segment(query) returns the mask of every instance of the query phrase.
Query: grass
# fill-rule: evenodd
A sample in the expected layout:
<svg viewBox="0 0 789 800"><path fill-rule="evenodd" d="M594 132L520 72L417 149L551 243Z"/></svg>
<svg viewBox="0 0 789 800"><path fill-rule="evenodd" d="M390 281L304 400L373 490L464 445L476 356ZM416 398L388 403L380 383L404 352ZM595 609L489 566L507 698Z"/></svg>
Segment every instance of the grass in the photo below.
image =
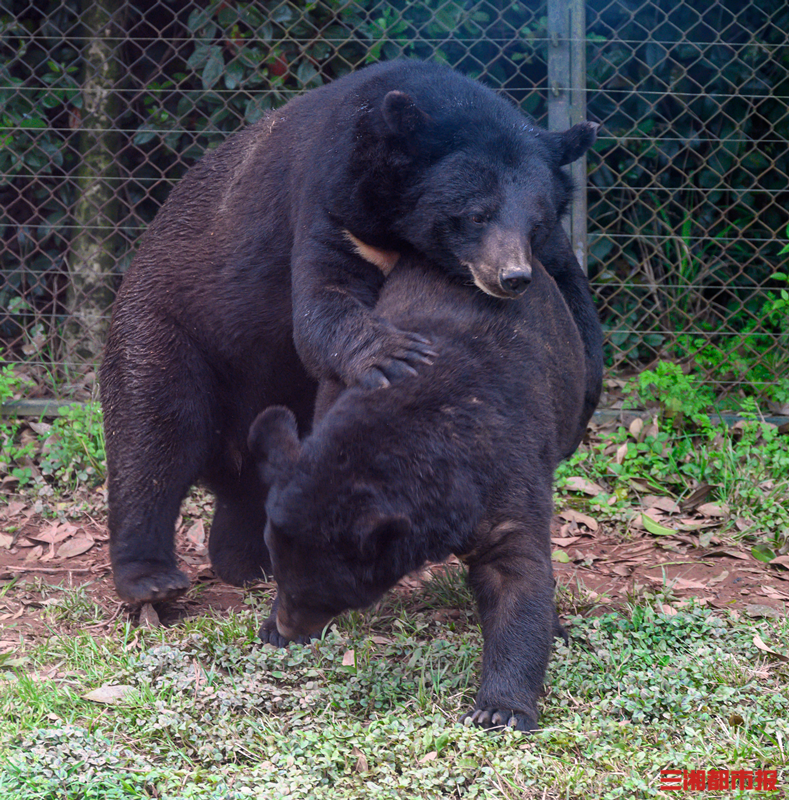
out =
<svg viewBox="0 0 789 800"><path fill-rule="evenodd" d="M482 642L469 591L457 570L445 570L413 595L392 594L374 608L341 616L319 642L282 651L261 645L255 636L271 598L248 592L245 612L197 617L169 629L136 628L120 619L109 636L96 627L104 614L85 588L46 587L46 615L53 634L0 659L0 797L12 800L67 800L133 798L232 800L239 798L342 800L349 798L500 798L504 800L662 797L660 770L776 769L780 791L765 796L785 796L789 774L789 620L752 620L674 601L670 585L632 594L624 611L601 615L596 594L560 589L557 600L570 623L571 647L557 643L542 707L542 731L529 737L512 731L490 733L464 727L456 721L472 705L479 677ZM685 500L699 487L710 486L707 500L729 509L713 529L718 540L744 544L763 562L789 552L789 437L760 422L756 407L735 431L713 425L704 391L680 370L665 366L643 376L633 392L656 415L643 425L599 430L557 473L558 504L586 512L626 536L648 493ZM11 474L15 447L28 447L42 475L26 487L40 495L45 484L58 498L102 475L99 417L92 411L42 432L50 442L14 439L19 432L4 427L7 474ZM104 686L129 687L117 705L87 700L86 694ZM597 482L604 492L585 498L569 478ZM680 797L748 797L750 792L695 792ZM0 596L12 597L23 586L12 580L0 588ZM663 614L666 602L679 613Z"/></svg>
<svg viewBox="0 0 789 800"><path fill-rule="evenodd" d="M634 393L652 409L653 417L644 424L629 428L621 425L596 434L556 471L556 488L562 502L585 505L598 518L626 524L643 511L641 499L648 494L667 496L682 503L700 486L709 485L708 502L718 503L727 509L718 534L751 546L755 556L764 562L789 551L789 436L762 420L755 405L747 403L742 420L732 429L713 421L703 389L671 363L672 371L642 373ZM597 484L604 490L596 497L580 500L575 494L570 479L579 477Z"/></svg>
<svg viewBox="0 0 789 800"><path fill-rule="evenodd" d="M451 631L438 617L441 596L456 600L465 590L454 572L407 600L392 598L366 615L344 616L316 644L280 650L258 644L255 634L264 610L252 595L248 612L194 619L171 629L135 629L121 621L107 638L76 629L28 648L24 662L0 668L0 797L24 800L135 798L230 800L237 798L610 798L661 797L660 769L775 768L785 789L789 730L789 669L784 661L761 653L752 642L756 632L774 651L789 653L789 621L748 623L691 606L669 617L648 602L599 617L570 619L571 645L557 644L542 710L543 731L529 737L510 730L494 734L462 726L456 721L473 700L479 669L482 636L472 616L460 615ZM118 706L91 702L83 696L104 685L126 685L130 692Z"/></svg>

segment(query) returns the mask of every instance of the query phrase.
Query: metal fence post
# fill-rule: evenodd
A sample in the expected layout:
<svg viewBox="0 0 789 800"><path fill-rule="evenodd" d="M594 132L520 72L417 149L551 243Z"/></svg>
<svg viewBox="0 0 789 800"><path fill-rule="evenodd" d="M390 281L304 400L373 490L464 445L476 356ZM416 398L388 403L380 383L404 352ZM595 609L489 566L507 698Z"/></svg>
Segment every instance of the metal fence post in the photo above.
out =
<svg viewBox="0 0 789 800"><path fill-rule="evenodd" d="M548 126L551 131L562 131L586 119L586 42L585 0L548 0ZM587 272L587 251L586 230L587 212L586 189L586 156L570 165L571 176L577 188L566 224L566 228L575 254L583 270Z"/></svg>

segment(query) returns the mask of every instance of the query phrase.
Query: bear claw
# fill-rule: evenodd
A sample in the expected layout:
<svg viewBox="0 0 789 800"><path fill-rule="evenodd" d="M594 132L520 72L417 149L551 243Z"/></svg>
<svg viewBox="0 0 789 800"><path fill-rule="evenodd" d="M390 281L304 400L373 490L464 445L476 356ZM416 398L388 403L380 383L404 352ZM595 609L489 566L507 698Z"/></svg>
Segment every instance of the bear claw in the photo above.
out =
<svg viewBox="0 0 789 800"><path fill-rule="evenodd" d="M508 727L525 732L531 732L537 729L536 721L531 715L510 709L490 708L478 708L464 715L460 721L466 727L476 726L489 730L500 730Z"/></svg>
<svg viewBox="0 0 789 800"><path fill-rule="evenodd" d="M132 562L127 564L116 566L114 570L114 579L117 593L125 602L133 604L139 604L159 602L172 599L184 593L190 587L190 578L180 570L174 567L155 566L147 563Z"/></svg>
<svg viewBox="0 0 789 800"><path fill-rule="evenodd" d="M268 625L272 618L263 623L259 631L258 636L264 644L267 643L279 648L286 648L291 644L308 644L314 637L309 635L307 636L300 636L295 639L288 639L282 636L276 628L276 623L274 622L273 626Z"/></svg>

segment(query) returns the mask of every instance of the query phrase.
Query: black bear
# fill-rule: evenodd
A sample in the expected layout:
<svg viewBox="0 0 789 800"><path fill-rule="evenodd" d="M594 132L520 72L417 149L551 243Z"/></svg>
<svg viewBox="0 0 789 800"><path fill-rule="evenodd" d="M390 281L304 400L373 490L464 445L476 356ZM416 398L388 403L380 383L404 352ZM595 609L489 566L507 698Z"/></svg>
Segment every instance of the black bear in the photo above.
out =
<svg viewBox="0 0 789 800"><path fill-rule="evenodd" d="M116 589L127 602L162 600L186 590L189 579L177 568L172 538L180 504L190 486L200 479L217 497L208 548L216 573L230 583L241 584L261 577L271 564L260 534L265 495L246 445L246 434L257 413L273 403L290 407L303 431L309 428L318 378L335 378L347 385L384 386L427 366L434 353L426 337L382 319L373 309L386 274L401 254L420 253L440 268L497 298L516 298L527 289L535 255L555 279L577 322L593 369L588 372L587 407L593 407L600 387L601 347L597 320L586 282L559 222L571 193L570 181L559 167L578 158L595 141L597 125L584 122L561 134L537 130L514 106L480 84L440 65L400 60L371 66L300 96L232 137L197 163L177 185L147 231L118 293L100 375L107 450L110 547Z"/></svg>
<svg viewBox="0 0 789 800"><path fill-rule="evenodd" d="M344 609L367 607L410 571L455 553L468 565L468 579L477 600L484 639L482 682L470 721L486 727L510 724L524 731L537 727L537 706L554 634L562 632L554 604L550 533L553 473L558 461L574 452L590 415L584 401L588 367L579 330L556 284L535 258L529 290L516 300L503 300L476 292L427 266L402 259L383 286L375 313L398 329L414 331L430 341L438 354L431 368L406 376L385 390L321 382L313 432L300 442L295 416L281 405L262 412L251 427L249 445L269 489L265 534L279 591L272 616L261 628L261 638L277 645L310 637Z"/></svg>

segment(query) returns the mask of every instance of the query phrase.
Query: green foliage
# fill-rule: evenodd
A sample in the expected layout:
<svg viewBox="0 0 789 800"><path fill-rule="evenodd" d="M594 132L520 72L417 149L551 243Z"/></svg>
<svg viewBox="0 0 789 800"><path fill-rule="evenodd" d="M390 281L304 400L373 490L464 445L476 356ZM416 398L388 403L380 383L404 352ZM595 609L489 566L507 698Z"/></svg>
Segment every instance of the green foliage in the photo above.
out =
<svg viewBox="0 0 789 800"><path fill-rule="evenodd" d="M589 205L593 228L601 233L590 236L590 276L603 302L602 317L608 336L608 364L643 363L665 355L664 348L674 342L674 333L696 330L739 332L743 322L755 320L785 253L775 246L776 233L787 225L786 181L789 157L782 143L789 133L785 101L789 78L783 65L776 70L775 53L784 51L789 9L781 0L752 3L654 0L648 3L608 3L595 1L588 4L588 112L605 125L591 162ZM742 352L743 359L757 363L758 354ZM717 42L706 32L726 31Z"/></svg>
<svg viewBox="0 0 789 800"><path fill-rule="evenodd" d="M74 134L68 123L68 115L79 115L82 103L78 78L80 59L73 40L57 33L58 27L73 19L72 2L63 3L59 9L44 9L17 1L5 4L0 15L0 229L4 242L0 264L0 306L6 313L0 316L0 338L12 341L27 331L28 341L34 339L35 309L52 302L53 271L59 267L68 243L68 210L74 199L74 188L63 176L76 165L75 149L70 146Z"/></svg>
<svg viewBox="0 0 789 800"><path fill-rule="evenodd" d="M624 519L641 512L640 499L644 491L681 498L702 484L709 484L713 490L710 499L727 505L732 519L740 520L740 528L732 533L768 547L773 554L789 549L789 508L785 502L789 492L789 437L781 434L775 426L761 422L756 413L732 430L721 424L713 427L705 414L699 412L695 422L682 429L676 429L678 417L658 418L637 436L622 426L581 448L556 470L556 487L560 495L569 495L568 478L579 475L604 487L603 494L588 501L597 516Z"/></svg>
<svg viewBox="0 0 789 800"><path fill-rule="evenodd" d="M73 404L61 407L59 416L49 425L44 424L37 426L35 436L20 418L0 418L0 475L7 474L16 478L20 487L24 487L34 481L34 471L31 465L36 467L36 480L46 479L62 489L75 488L79 485L92 485L102 481L105 473L105 456L101 408L97 401L84 404ZM10 366L0 367L0 402L13 398L23 383Z"/></svg>
<svg viewBox="0 0 789 800"><path fill-rule="evenodd" d="M83 483L94 484L103 480L105 469L105 458L102 411L98 402L91 402L84 404L73 404L60 408L60 414L52 424L40 463L42 473L63 485L73 486Z"/></svg>
<svg viewBox="0 0 789 800"><path fill-rule="evenodd" d="M549 667L548 692L542 703L542 730L530 737L511 731L489 733L456 723L472 701L482 644L478 626L470 621L449 634L434 623L416 595L409 604L409 613L420 619L421 633L345 638L333 631L315 645L282 650L256 644L254 614L198 618L170 628L133 630L127 621L106 637L94 630L50 637L26 649L27 669L5 672L0 687L0 795L21 800L156 797L166 800L239 800L250 797L332 800L527 797L537 788L562 798L660 797L658 770L697 764L751 768L782 764L783 743L789 735L789 694L785 664L773 658L767 668L753 642L756 633L779 655L789 632L785 619L760 624L690 606L668 617L651 604L631 605L625 612L570 620L571 648L558 643ZM134 690L118 705L91 704L83 695L101 685L128 685ZM357 655L351 667L345 657L351 649Z"/></svg>
<svg viewBox="0 0 789 800"><path fill-rule="evenodd" d="M765 292L759 301L732 315L730 324L737 329L737 334L715 333L711 331L705 336L678 335L671 350L678 358L691 359L704 375L708 375L712 381L737 384L745 397L764 397L780 404L789 403L789 292L785 289ZM772 278L777 282L786 282L789 276L778 271Z"/></svg>
<svg viewBox="0 0 789 800"><path fill-rule="evenodd" d="M19 485L24 487L32 478L32 469L24 464L25 460L30 458L35 450L32 442L23 443L19 442L20 424L17 420L0 416L0 475L5 473L17 479ZM0 369L0 405L16 397L17 393L24 383L15 372L12 364L4 364Z"/></svg>
<svg viewBox="0 0 789 800"><path fill-rule="evenodd" d="M716 381L743 381L744 392L784 403L789 400L786 288L779 286L781 264L789 248L776 248L775 236L786 224L789 122L783 101L789 84L781 62L789 11L781 0L741 5L732 0L632 3L589 2L587 42L589 116L605 124L591 161L590 211L599 234L590 238L590 274L601 301L609 367L672 356L706 366ZM296 95L369 62L406 56L443 61L503 91L528 113L544 117L548 36L545 4L429 0L417 4L401 0L319 0L262 7L255 2L127 4L122 52L129 72L122 85L122 115L112 123L123 139L118 156L124 180L120 200L130 213L120 215L118 273L127 268L137 240L179 178L194 161L233 132ZM0 336L17 350L39 346L49 332L41 323L42 312L52 316L54 332L63 321L62 266L69 244L82 98L80 88L82 26L78 0L46 4L7 0L0 15L0 229L5 239L0 265ZM709 31L723 31L725 41L709 37Z"/></svg>
<svg viewBox="0 0 789 800"><path fill-rule="evenodd" d="M545 77L545 9L507 2L498 9L461 0L427 0L423 3L331 0L263 6L256 2L124 4L124 29L133 32L119 45L129 73L118 90L123 93L122 115L111 123L121 139L118 149L119 169L125 180L117 193L128 214L120 214L119 224L124 250L117 253L119 274L128 266L137 240L179 178L192 163L242 125L252 123L297 94L376 60L418 56L450 63L503 88L529 111L544 112L544 100L535 88ZM0 337L18 350L42 340L41 313L53 315L55 327L63 323L62 267L71 234L82 96L79 85L83 31L78 0L33 5L25 0L7 0L0 15L0 228L5 238L0 263ZM501 58L501 30L507 31L507 58Z"/></svg>
<svg viewBox="0 0 789 800"><path fill-rule="evenodd" d="M709 417L707 412L714 401L714 394L711 388L703 383L698 376L684 373L680 365L670 362L659 362L653 370L644 370L624 389L636 394L641 403L648 406L658 405L663 417L674 422L677 429L682 428L686 420L700 426L710 426Z"/></svg>

